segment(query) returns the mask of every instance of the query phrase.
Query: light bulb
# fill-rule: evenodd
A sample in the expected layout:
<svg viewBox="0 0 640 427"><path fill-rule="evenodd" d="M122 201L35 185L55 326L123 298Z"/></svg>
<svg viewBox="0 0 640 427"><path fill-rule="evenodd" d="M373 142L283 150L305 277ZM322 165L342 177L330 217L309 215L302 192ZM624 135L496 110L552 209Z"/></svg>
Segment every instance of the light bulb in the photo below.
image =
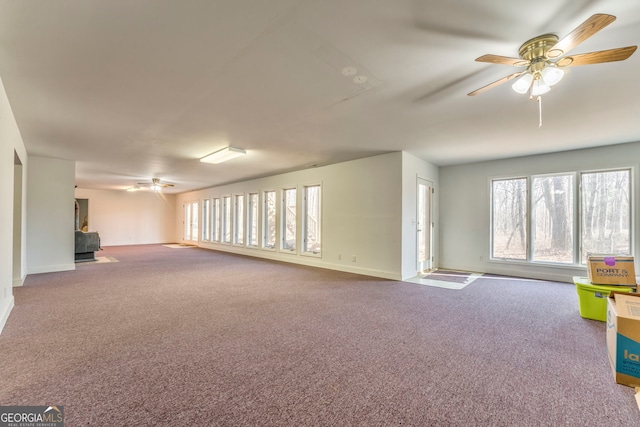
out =
<svg viewBox="0 0 640 427"><path fill-rule="evenodd" d="M512 86L513 90L518 93L523 94L527 93L531 84L533 77L534 76L530 73L526 73L515 82Z"/></svg>
<svg viewBox="0 0 640 427"><path fill-rule="evenodd" d="M536 78L534 82L532 87L531 94L533 96L537 96L542 95L550 91L550 86L545 83L542 78Z"/></svg>
<svg viewBox="0 0 640 427"><path fill-rule="evenodd" d="M548 86L552 86L556 84L563 78L564 74L563 70L555 66L547 66L542 70L541 75L544 81Z"/></svg>

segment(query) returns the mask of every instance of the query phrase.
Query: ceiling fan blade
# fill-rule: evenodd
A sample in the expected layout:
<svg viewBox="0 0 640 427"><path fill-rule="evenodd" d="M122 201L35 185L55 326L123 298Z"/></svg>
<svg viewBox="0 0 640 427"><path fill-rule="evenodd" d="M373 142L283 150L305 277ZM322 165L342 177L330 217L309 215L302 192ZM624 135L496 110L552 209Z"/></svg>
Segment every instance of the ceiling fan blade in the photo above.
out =
<svg viewBox="0 0 640 427"><path fill-rule="evenodd" d="M511 74L485 86L478 89L472 92L468 93L468 96L474 96L476 95L506 82L517 77L518 77L524 73L524 70L523 72L519 72Z"/></svg>
<svg viewBox="0 0 640 427"><path fill-rule="evenodd" d="M612 15L604 14L594 14L557 43L547 51L547 57L552 58L556 58L565 54L590 37L614 21L616 17Z"/></svg>
<svg viewBox="0 0 640 427"><path fill-rule="evenodd" d="M531 62L520 58L513 58L490 54L486 54L476 59L475 61L480 62L484 62L496 64L500 64L516 66L518 67L523 66L528 66Z"/></svg>
<svg viewBox="0 0 640 427"><path fill-rule="evenodd" d="M627 46L629 47L618 48L581 54L568 56L556 61L559 66L575 66L611 62L625 60L631 56L636 50L638 46ZM567 62L570 60L572 61L564 65L563 62Z"/></svg>

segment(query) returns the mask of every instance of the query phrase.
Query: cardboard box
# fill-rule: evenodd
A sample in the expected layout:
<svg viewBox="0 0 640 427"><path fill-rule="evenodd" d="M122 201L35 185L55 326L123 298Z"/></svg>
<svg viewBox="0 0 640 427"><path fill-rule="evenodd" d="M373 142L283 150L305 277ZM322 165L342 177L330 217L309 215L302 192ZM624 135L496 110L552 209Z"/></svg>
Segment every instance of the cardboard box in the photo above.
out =
<svg viewBox="0 0 640 427"><path fill-rule="evenodd" d="M613 292L608 297L607 324L607 333L606 338L609 361L617 383L633 387L640 387L640 294L617 293Z"/></svg>
<svg viewBox="0 0 640 427"><path fill-rule="evenodd" d="M630 256L595 255L588 257L588 265L589 279L592 284L636 286L636 281L634 263L634 258Z"/></svg>

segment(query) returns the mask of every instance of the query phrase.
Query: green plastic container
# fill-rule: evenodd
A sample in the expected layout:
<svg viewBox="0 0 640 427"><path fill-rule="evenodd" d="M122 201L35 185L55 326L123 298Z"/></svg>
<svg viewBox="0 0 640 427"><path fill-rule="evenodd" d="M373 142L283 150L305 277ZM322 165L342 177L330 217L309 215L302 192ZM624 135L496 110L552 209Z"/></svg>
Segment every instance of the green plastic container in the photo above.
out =
<svg viewBox="0 0 640 427"><path fill-rule="evenodd" d="M612 291L626 293L630 293L635 292L635 287L608 285L595 285L590 283L588 278L578 277L574 277L574 281L579 299L579 309L580 315L584 318L606 322L607 314L607 298Z"/></svg>

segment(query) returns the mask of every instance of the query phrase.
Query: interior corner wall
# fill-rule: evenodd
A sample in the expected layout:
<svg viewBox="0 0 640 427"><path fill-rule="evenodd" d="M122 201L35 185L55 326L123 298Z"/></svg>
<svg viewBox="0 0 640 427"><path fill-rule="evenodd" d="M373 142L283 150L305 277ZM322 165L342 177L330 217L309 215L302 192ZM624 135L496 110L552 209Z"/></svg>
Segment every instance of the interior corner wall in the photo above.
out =
<svg viewBox="0 0 640 427"><path fill-rule="evenodd" d="M432 184L435 191L431 199L431 219L435 226L432 231L432 254L434 259L432 265L437 268L439 259L438 254L438 239L439 221L438 217L439 175L438 167L411 154L403 152L402 163L402 280L418 276L417 209L418 178L424 179Z"/></svg>
<svg viewBox="0 0 640 427"><path fill-rule="evenodd" d="M490 260L490 183L492 178L510 178L525 175L542 174L622 168L633 168L632 194L634 202L633 209L635 221L632 225L633 247L639 249L640 207L640 175L638 167L640 156L640 142L638 142L547 154L445 167L440 167L440 267L454 269L571 282L573 276L587 276L586 268L573 266L556 266L518 262Z"/></svg>
<svg viewBox="0 0 640 427"><path fill-rule="evenodd" d="M113 190L102 190L77 188L75 192L75 198L88 199L88 230L98 232L100 236L101 246L117 246L122 245L172 243L177 241L175 232L176 212L176 196L165 194L161 192L143 191L132 192Z"/></svg>
<svg viewBox="0 0 640 427"><path fill-rule="evenodd" d="M75 269L74 256L74 198L75 176L75 162L66 160L34 156L30 156L27 174L27 274L71 270Z"/></svg>
<svg viewBox="0 0 640 427"><path fill-rule="evenodd" d="M202 247L252 256L397 280L401 280L402 224L402 194L399 190L402 184L402 152L381 155L248 181L179 194L176 203L176 233L183 238L183 208L186 203L197 201L201 207L202 200L229 195L259 193L262 201L264 191L275 190L280 201L282 189L297 187L299 196L304 186L321 184L322 188L322 256L317 257L224 244L198 241L198 245ZM302 203L298 202L298 216L302 215L301 209Z"/></svg>
<svg viewBox="0 0 640 427"><path fill-rule="evenodd" d="M0 333L3 328L14 305L13 288L14 265L13 261L14 239L25 235L21 232L16 233L14 229L14 186L15 160L17 155L21 160L23 172L27 167L27 154L7 96L1 80L0 81L0 197L5 203L0 203ZM22 191L23 206L26 196L26 191Z"/></svg>

